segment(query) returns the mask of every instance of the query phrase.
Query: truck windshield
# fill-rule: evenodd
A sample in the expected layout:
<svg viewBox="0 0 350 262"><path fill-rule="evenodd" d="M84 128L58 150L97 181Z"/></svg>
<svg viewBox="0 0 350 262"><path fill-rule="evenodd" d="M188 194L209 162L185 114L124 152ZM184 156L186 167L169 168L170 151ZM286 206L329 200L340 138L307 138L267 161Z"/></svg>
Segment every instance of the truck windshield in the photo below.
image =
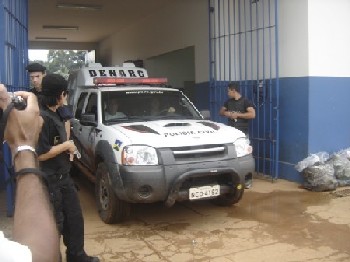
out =
<svg viewBox="0 0 350 262"><path fill-rule="evenodd" d="M103 120L104 123L110 123L124 121L147 121L163 119L202 119L200 115L189 100L180 92L157 90L134 90L130 91L106 91L102 92Z"/></svg>

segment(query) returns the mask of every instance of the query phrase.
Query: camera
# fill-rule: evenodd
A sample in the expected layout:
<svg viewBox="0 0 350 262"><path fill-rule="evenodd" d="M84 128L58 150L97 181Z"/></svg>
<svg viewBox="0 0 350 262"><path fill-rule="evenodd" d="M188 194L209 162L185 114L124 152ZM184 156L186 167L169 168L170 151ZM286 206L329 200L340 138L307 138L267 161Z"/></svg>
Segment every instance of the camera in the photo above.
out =
<svg viewBox="0 0 350 262"><path fill-rule="evenodd" d="M15 94L11 92L8 92L9 96L10 96L11 102L12 103L14 104L14 108L16 108L18 110L24 110L26 108L27 104L25 100L20 96L13 95Z"/></svg>
<svg viewBox="0 0 350 262"><path fill-rule="evenodd" d="M5 128L6 126L7 116L4 116L4 111L1 107L0 109L0 162L2 161L3 157L2 147L4 136ZM10 92L8 92L8 94L10 98L10 103L12 103L15 109L19 110L23 110L25 109L27 105L26 100L19 96L14 95L14 93ZM5 117L4 119L2 118Z"/></svg>

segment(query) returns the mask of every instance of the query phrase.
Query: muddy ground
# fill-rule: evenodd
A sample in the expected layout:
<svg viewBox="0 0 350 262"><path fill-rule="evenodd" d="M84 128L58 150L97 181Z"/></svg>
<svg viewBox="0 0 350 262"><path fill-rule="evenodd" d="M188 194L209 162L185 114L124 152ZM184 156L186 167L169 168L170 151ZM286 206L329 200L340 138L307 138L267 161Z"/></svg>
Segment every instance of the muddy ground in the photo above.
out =
<svg viewBox="0 0 350 262"><path fill-rule="evenodd" d="M95 205L93 186L85 180L78 180L80 196L85 218L85 249L90 254L99 256L102 261L167 261L176 262L199 261L226 262L239 261L250 262L267 261L271 262L292 261L324 262L337 261L350 261L350 188L343 187L332 193L327 192L321 193L306 191L297 184L281 180L274 182L261 178L256 178L252 189L246 190L244 197L240 203L231 207L218 207L208 201L186 202L177 204L171 208L166 208L161 204L135 205L132 211L132 216L127 222L117 225L106 225L99 219ZM4 217L4 212L0 212L0 227L10 237L11 223L11 218ZM61 249L64 255L65 248L62 244Z"/></svg>

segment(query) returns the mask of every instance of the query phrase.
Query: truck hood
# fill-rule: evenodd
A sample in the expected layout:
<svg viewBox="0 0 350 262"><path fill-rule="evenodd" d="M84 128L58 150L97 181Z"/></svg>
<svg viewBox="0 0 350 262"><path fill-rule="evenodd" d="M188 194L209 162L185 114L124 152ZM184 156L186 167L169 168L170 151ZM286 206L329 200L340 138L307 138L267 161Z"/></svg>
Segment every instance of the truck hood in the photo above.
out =
<svg viewBox="0 0 350 262"><path fill-rule="evenodd" d="M205 120L161 120L155 121L117 124L110 127L124 134L130 141L121 141L119 142L130 144L145 144L156 147L169 147L188 146L208 144L218 144L231 143L238 139L238 138L245 137L245 134L239 130L223 124Z"/></svg>

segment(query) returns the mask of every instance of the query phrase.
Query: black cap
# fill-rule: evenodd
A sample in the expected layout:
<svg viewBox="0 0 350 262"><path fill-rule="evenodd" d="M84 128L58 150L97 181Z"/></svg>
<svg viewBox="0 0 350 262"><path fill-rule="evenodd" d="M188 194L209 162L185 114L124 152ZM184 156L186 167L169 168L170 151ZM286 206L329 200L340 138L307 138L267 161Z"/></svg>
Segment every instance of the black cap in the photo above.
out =
<svg viewBox="0 0 350 262"><path fill-rule="evenodd" d="M53 96L60 95L63 91L67 91L67 88L68 84L66 79L62 76L58 74L47 74L42 80L42 89L41 94L45 96Z"/></svg>
<svg viewBox="0 0 350 262"><path fill-rule="evenodd" d="M38 63L32 63L28 65L27 65L25 69L29 72L44 72L46 71L46 67Z"/></svg>

